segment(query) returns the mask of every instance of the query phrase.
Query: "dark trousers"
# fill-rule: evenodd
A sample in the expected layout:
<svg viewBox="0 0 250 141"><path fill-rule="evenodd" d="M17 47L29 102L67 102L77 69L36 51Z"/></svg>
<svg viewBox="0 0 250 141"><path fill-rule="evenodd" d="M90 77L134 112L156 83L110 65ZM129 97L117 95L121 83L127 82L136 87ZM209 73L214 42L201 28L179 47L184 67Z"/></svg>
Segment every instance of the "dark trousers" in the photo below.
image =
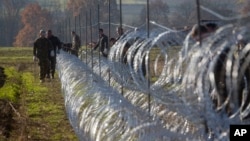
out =
<svg viewBox="0 0 250 141"><path fill-rule="evenodd" d="M47 59L42 59L44 60L39 60L40 72L40 80L46 79L45 78L45 77L47 73L47 72L49 69L49 60Z"/></svg>
<svg viewBox="0 0 250 141"><path fill-rule="evenodd" d="M54 77L56 65L56 57L50 57L49 60L49 69L47 71L47 76L49 79L51 75L53 79Z"/></svg>
<svg viewBox="0 0 250 141"><path fill-rule="evenodd" d="M71 54L74 55L78 57L78 50L71 50Z"/></svg>

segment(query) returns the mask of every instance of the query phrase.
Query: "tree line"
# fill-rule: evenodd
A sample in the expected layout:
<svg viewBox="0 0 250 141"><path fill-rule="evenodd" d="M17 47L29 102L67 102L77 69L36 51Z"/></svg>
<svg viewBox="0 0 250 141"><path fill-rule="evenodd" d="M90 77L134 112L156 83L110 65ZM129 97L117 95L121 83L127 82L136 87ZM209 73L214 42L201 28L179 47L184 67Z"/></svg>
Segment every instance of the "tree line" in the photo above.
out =
<svg viewBox="0 0 250 141"><path fill-rule="evenodd" d="M60 28L64 28L64 24L71 24L73 27L74 19L75 18L80 15L88 15L89 10L91 9L92 15L91 19L94 23L98 21L97 4L100 8L99 20L102 22L109 22L109 7L111 10L110 22L119 23L120 15L119 3L115 0L65 0L63 7L58 5L60 1L56 0L52 1L47 1L47 7L41 6L38 0L35 2L28 0L0 0L0 29L1 35L0 42L0 46L16 46L20 47L27 46L32 46L33 42L38 35L38 32L41 28L46 29L53 29L57 30ZM177 28L194 25L197 21L197 14L195 0L187 0L178 5L173 6L169 4L169 0L152 0L149 5L150 11L150 20L154 21L164 26L172 28ZM229 17L240 14L247 14L250 10L250 2L247 0L228 0L214 1L200 0L201 5L205 6L222 15ZM133 23L137 25L145 23L146 13L146 4L140 13L135 13L140 15L140 23ZM221 20L205 11L201 11L202 19L215 20ZM85 23L86 18L82 17L78 23ZM110 1L110 7L108 6Z"/></svg>

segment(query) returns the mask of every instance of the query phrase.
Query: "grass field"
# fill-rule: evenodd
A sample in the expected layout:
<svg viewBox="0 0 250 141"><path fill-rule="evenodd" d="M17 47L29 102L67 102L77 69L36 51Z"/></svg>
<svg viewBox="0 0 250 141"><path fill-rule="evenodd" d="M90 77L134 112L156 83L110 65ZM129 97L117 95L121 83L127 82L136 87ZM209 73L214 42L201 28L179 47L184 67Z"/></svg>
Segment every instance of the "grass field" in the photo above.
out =
<svg viewBox="0 0 250 141"><path fill-rule="evenodd" d="M0 90L5 88L7 84L11 84L16 81L20 82L18 87L19 90L15 102L8 99L7 100L3 98L5 102L5 104L0 105L1 107L0 111L4 111L6 109L10 109L9 111L12 119L8 120L10 128L6 129L8 133L8 138L3 132L4 128L0 128L0 140L17 141L32 141L36 140L43 141L73 141L77 140L77 138L67 118L67 117L64 105L64 100L63 96L61 92L61 86L58 76L50 82L46 82L42 84L39 83L38 74L39 68L37 64L33 62L32 57L32 48L26 47L28 48L0 47L0 66L5 68L5 71L9 70L16 74L17 78L11 80L8 77L5 84ZM1 92L0 97L0 101L1 99L1 95L6 95L8 90ZM1 121L0 124L4 124Z"/></svg>

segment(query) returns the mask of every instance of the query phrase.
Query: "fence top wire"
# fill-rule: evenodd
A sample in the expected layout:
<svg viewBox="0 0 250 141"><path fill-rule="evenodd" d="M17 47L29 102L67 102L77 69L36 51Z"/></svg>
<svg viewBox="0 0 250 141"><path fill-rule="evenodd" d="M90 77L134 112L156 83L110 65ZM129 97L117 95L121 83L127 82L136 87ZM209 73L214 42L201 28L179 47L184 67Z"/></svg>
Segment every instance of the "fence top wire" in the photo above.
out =
<svg viewBox="0 0 250 141"><path fill-rule="evenodd" d="M250 13L244 14L246 15L242 15L231 17L226 17L208 8L204 6L200 5L200 8L205 11L217 17L222 20L227 21L232 21L237 20L248 17L250 16Z"/></svg>
<svg viewBox="0 0 250 141"><path fill-rule="evenodd" d="M150 21L150 23L157 26L161 28L172 32L176 32L177 30L172 29L168 27L162 25L154 21ZM134 29L134 30L144 26L145 24L146 23L142 24L143 25L139 26L138 27L126 24L122 24L123 27L128 27L126 28ZM94 27L98 26L98 23L94 23L93 25L82 26L76 27L77 30L78 29L84 29L92 27ZM120 26L120 24L118 23L111 23L109 24L115 26ZM107 25L110 23L106 22L99 22L99 24L106 25ZM75 27L76 26L72 26L69 28L75 28Z"/></svg>

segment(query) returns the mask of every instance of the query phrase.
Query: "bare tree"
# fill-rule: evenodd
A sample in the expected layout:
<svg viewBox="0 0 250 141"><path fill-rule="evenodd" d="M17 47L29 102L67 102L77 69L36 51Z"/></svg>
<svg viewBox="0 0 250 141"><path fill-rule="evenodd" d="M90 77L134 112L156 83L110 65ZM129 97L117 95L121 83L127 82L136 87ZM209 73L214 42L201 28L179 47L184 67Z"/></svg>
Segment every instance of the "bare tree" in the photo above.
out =
<svg viewBox="0 0 250 141"><path fill-rule="evenodd" d="M20 18L19 13L26 3L26 0L1 0L0 3L0 25L0 30L4 36L1 37L0 46L12 46L12 45L14 38L14 37L17 33L20 27L20 21L19 23Z"/></svg>
<svg viewBox="0 0 250 141"><path fill-rule="evenodd" d="M169 14L171 25L174 26L182 27L187 26L191 26L196 23L197 23L197 10L195 1L188 0L176 7L174 11L171 11L170 16ZM226 17L236 16L238 14L237 10L239 7L239 2L238 4L237 0L219 0L221 1L215 0L201 0L200 2L201 6L202 6L211 10L214 12ZM214 15L202 9L200 10L201 14L201 20L218 20L223 22L223 19L221 19Z"/></svg>
<svg viewBox="0 0 250 141"><path fill-rule="evenodd" d="M240 9L239 11L242 15L246 15L250 13L250 1L245 1L244 0L243 5Z"/></svg>
<svg viewBox="0 0 250 141"><path fill-rule="evenodd" d="M91 19L92 23L96 25L98 20L98 4L99 6L99 21L104 23L109 21L109 1L107 0L68 0L67 3L67 7L71 16L72 14L72 19L79 15L79 14L84 15L82 19L82 21L85 17L87 11L88 17L91 9ZM110 0L110 6L111 14L110 21L113 23L118 23L119 19L119 12L117 8L117 5L116 0ZM94 28L93 33L97 33L93 35L93 38L98 38L98 30L97 28ZM107 31L108 25L106 24L101 24L101 28L104 28L105 31ZM84 23L85 23L85 21L81 22ZM112 30L115 31L115 30L116 29Z"/></svg>
<svg viewBox="0 0 250 141"><path fill-rule="evenodd" d="M196 17L197 19L196 12L195 3L189 2L185 2L181 4L174 10L170 12L172 13L169 14L169 23L171 27L175 27L180 28L178 27L190 26L197 22Z"/></svg>
<svg viewBox="0 0 250 141"><path fill-rule="evenodd" d="M151 21L154 21L158 23L163 25L167 25L168 23L168 15L170 11L169 8L168 4L162 0L153 0L155 1L151 1L149 5L150 13L149 11L150 16L151 17L149 17ZM141 21L143 21L144 22L146 18L146 6L142 9L141 14Z"/></svg>
<svg viewBox="0 0 250 141"><path fill-rule="evenodd" d="M91 9L93 13L93 17L95 15L97 15L97 5L99 5L100 9L100 18L105 21L107 21L108 16L108 7L109 5L108 0L68 0L67 4L67 8L71 11L73 16L77 16L81 13L85 13L85 12L90 10ZM112 13L111 13L113 17L113 15L117 15L118 13L116 0L110 0L111 9Z"/></svg>
<svg viewBox="0 0 250 141"><path fill-rule="evenodd" d="M201 5L212 10L217 13L226 17L231 17L236 15L239 14L237 9L239 8L238 5L239 5L237 1L233 0L228 0L216 1L212 1L202 0L201 3ZM215 16L210 13L207 12L203 10L201 12L201 16L202 16L206 18L216 18Z"/></svg>

